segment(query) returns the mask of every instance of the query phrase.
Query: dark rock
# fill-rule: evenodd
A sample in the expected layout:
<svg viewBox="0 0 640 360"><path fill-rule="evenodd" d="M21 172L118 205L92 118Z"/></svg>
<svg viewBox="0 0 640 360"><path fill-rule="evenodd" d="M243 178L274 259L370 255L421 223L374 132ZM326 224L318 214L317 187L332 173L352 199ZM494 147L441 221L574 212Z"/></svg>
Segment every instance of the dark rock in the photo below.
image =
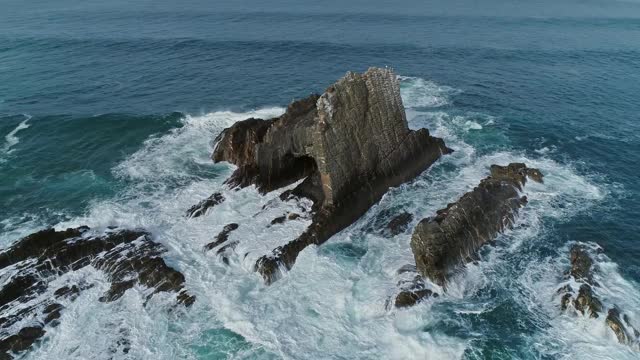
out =
<svg viewBox="0 0 640 360"><path fill-rule="evenodd" d="M271 225L281 224L285 222L287 218L286 215L285 215L278 217L274 218L271 222Z"/></svg>
<svg viewBox="0 0 640 360"><path fill-rule="evenodd" d="M425 287L425 283L421 276L416 273L412 280L407 281L407 280L400 281L398 285L401 286L401 290L396 297L394 304L396 308L400 308L409 307L414 305L421 301L431 297L438 297L438 294L426 288ZM399 274L410 272L412 271L405 266L399 270ZM407 271L400 271L404 269ZM415 273L415 267L413 271Z"/></svg>
<svg viewBox="0 0 640 360"><path fill-rule="evenodd" d="M561 302L561 308L562 310L566 310L571 302L573 295L573 288L568 284L564 286L557 290L557 294L558 294L562 295Z"/></svg>
<svg viewBox="0 0 640 360"><path fill-rule="evenodd" d="M289 213L287 217L288 220L295 220L301 217L301 215L296 213Z"/></svg>
<svg viewBox="0 0 640 360"><path fill-rule="evenodd" d="M238 229L239 225L235 223L232 223L225 225L223 229L216 237L215 241L212 242L206 245L205 246L205 250L211 250L227 241L228 239L229 233L230 233L235 230Z"/></svg>
<svg viewBox="0 0 640 360"><path fill-rule="evenodd" d="M237 247L238 243L238 241L234 241L228 244L227 244L219 249L216 253L217 255L221 256L222 261L227 265L229 265L229 257L233 252L233 250Z"/></svg>
<svg viewBox="0 0 640 360"><path fill-rule="evenodd" d="M438 211L435 217L422 219L417 225L411 238L411 246L419 272L424 276L441 285L445 284L449 272L453 270L468 259L473 259L477 250L483 245L491 241L495 236L506 228L512 227L519 208L526 204L526 197L520 197L519 191L525 183L529 174L536 174L535 179L542 179L538 170L527 168L525 164L513 163L506 166L491 165L491 176L482 180L478 186L464 195L457 201Z"/></svg>
<svg viewBox="0 0 640 360"><path fill-rule="evenodd" d="M214 193L209 197L201 201L197 204L188 209L186 215L187 217L192 218L198 217L204 215L211 208L221 203L225 200L224 196L220 193Z"/></svg>
<svg viewBox="0 0 640 360"><path fill-rule="evenodd" d="M137 284L153 289L151 296L159 292L173 292L181 294L178 302L188 305L193 303L192 297L184 292L184 278L181 273L166 265L160 255L166 251L162 245L151 240L151 236L147 232L135 230L125 230L109 231L102 235L96 236L87 236L87 227L60 231L47 229L25 237L0 254L0 271L13 265L18 271L18 275L10 279L0 291L0 310L3 316L0 320L2 327L0 334L0 357L9 356L7 351L23 351L45 333L41 327L27 327L15 333L10 326L25 318L43 316L42 323L55 325L64 308L61 304L52 301L56 299L67 299L73 301L82 290L91 287L93 284L70 284L53 291L53 298L40 300L33 306L22 306L25 302L43 294L48 290L50 281L63 274L89 265L104 272L108 280L113 284L100 300L105 301L113 301L122 296L124 292Z"/></svg>
<svg viewBox="0 0 640 360"><path fill-rule="evenodd" d="M397 296L395 302L395 306L398 308L408 307L412 306L421 301L432 296L432 295L437 296L437 294L434 294L431 290L427 289L422 289L420 290L405 290L400 292Z"/></svg>
<svg viewBox="0 0 640 360"><path fill-rule="evenodd" d="M570 253L571 267L570 273L576 280L581 281L592 282L592 269L593 261L590 256L585 246L577 244L571 247Z"/></svg>
<svg viewBox="0 0 640 360"><path fill-rule="evenodd" d="M301 217L301 215L296 213L288 213L288 214L274 218L271 222L270 224L273 225L283 224L286 220L287 221L295 220Z"/></svg>
<svg viewBox="0 0 640 360"><path fill-rule="evenodd" d="M43 313L46 314L45 321L44 319L44 324L49 324L53 322L55 320L59 319L61 315L61 311L65 308L60 304L56 303L52 303L44 309Z"/></svg>
<svg viewBox="0 0 640 360"><path fill-rule="evenodd" d="M570 293L566 293L562 296L561 301L561 308L562 310L566 310L571 301L572 297L572 294Z"/></svg>
<svg viewBox="0 0 640 360"><path fill-rule="evenodd" d="M227 161L239 167L228 180L229 185L242 187L254 184L263 193L289 185L301 179L305 179L292 190L282 194L282 198L306 197L314 201L312 224L300 237L262 257L256 263L256 269L268 284L277 279L280 267L291 269L300 251L312 244L319 245L363 215L389 188L410 180L425 170L443 154L451 152L440 138L431 137L427 129L409 130L401 100L398 80L391 70L372 68L364 74L349 73L320 96L315 95L292 103L281 117L269 120L248 119L237 123L220 134L213 155L214 162Z"/></svg>
<svg viewBox="0 0 640 360"><path fill-rule="evenodd" d="M593 270L594 261L591 254L593 252L599 253L603 250L599 247L595 249L584 244L576 244L571 247L570 253L571 267L569 273L574 279L582 284L573 303L576 310L583 314L588 314L593 318L598 318L604 307L600 300L596 296L594 288L599 286L593 279L594 275ZM636 343L640 337L640 333L630 324L628 316L621 313L617 306L614 306L608 310L605 321L607 325L614 333L621 344L632 344ZM563 310L566 310L573 297L573 291L568 284L558 290L558 294L566 292L562 298L561 306Z"/></svg>
<svg viewBox="0 0 640 360"><path fill-rule="evenodd" d="M574 307L583 314L589 313L590 317L594 318L598 318L599 314L602 310L602 304L594 294L591 286L587 284L583 284L580 288L577 296L574 302Z"/></svg>
<svg viewBox="0 0 640 360"><path fill-rule="evenodd" d="M176 298L178 303L188 307L194 304L196 299L195 295L193 295L189 294L186 290L181 290L178 294Z"/></svg>
<svg viewBox="0 0 640 360"><path fill-rule="evenodd" d="M409 223L413 220L413 215L407 212L403 212L396 216L388 223L387 228L390 234L393 236L397 235L406 231Z"/></svg>
<svg viewBox="0 0 640 360"><path fill-rule="evenodd" d="M42 327L36 326L28 326L30 327L25 327L19 330L16 334L0 339L0 358L11 359L10 352L20 352L26 350L41 337L45 334L45 332Z"/></svg>
<svg viewBox="0 0 640 360"><path fill-rule="evenodd" d="M72 298L76 296L80 293L81 289L77 285L74 285L70 286L64 286L58 289L53 294L57 297L72 297Z"/></svg>
<svg viewBox="0 0 640 360"><path fill-rule="evenodd" d="M614 307L608 311L608 314L606 320L607 325L610 327L615 334L618 340L621 344L625 344L629 342L629 337L620 317L620 313L618 309Z"/></svg>
<svg viewBox="0 0 640 360"><path fill-rule="evenodd" d="M417 272L417 269L415 265L411 264L405 264L407 265L403 265L399 270L398 268L397 274L409 273L413 273Z"/></svg>

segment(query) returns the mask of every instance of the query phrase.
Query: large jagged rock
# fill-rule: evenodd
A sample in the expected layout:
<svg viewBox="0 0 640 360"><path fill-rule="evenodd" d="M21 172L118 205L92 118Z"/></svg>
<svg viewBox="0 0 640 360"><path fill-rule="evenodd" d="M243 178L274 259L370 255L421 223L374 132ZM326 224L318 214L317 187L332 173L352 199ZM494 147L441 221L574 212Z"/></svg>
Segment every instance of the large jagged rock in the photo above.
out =
<svg viewBox="0 0 640 360"><path fill-rule="evenodd" d="M464 195L457 201L438 211L436 217L422 219L416 227L412 236L411 245L417 268L421 275L441 285L445 284L449 272L459 265L472 258L478 249L506 228L512 226L519 208L526 204L527 198L518 194L528 178L542 182L542 174L536 169L527 168L525 164L513 163L506 166L491 165L491 176L482 180L478 186Z"/></svg>
<svg viewBox="0 0 640 360"><path fill-rule="evenodd" d="M122 230L112 229L101 235L91 235L88 226L60 231L49 229L32 234L18 241L0 254L0 276L4 281L0 294L0 358L11 358L10 353L26 350L45 333L45 325L55 326L65 307L60 303L67 299L73 300L82 291L94 285L82 281L55 289L50 288L51 281L68 272L91 266L103 272L112 285L99 300L105 302L114 301L122 296L125 291L138 284L150 289L148 298L159 292L175 292L177 302L189 306L195 301L195 297L188 294L184 288L184 275L165 264L160 255L167 250L161 245L151 240L150 234L140 230ZM22 326L31 320L30 325Z"/></svg>
<svg viewBox="0 0 640 360"><path fill-rule="evenodd" d="M227 181L232 187L254 185L263 193L289 185L304 178L303 182L282 196L305 196L314 202L312 224L300 237L259 259L255 268L269 284L278 277L280 266L288 269L293 265L299 252L310 244L321 244L334 234L351 224L377 202L389 188L410 180L425 170L443 154L451 152L441 139L430 136L427 129L409 130L400 94L399 83L394 73L387 69L372 68L363 74L349 73L319 96L315 95L292 103L281 117L268 120L250 119L238 122L220 134L213 155L214 162L227 161L238 167Z"/></svg>

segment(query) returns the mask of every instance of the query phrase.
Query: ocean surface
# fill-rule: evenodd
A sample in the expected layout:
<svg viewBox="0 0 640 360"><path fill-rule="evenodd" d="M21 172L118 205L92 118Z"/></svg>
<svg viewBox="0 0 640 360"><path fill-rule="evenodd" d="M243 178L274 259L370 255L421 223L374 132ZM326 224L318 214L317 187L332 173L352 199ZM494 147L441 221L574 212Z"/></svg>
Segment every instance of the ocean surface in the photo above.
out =
<svg viewBox="0 0 640 360"><path fill-rule="evenodd" d="M640 324L640 2L604 0L512 1L272 1L30 1L0 0L0 248L4 248L23 236L42 228L87 225L97 229L113 226L146 228L169 249L165 261L185 274L187 288L198 297L195 306L183 311L170 311L170 298L155 297L145 307L141 289L131 289L116 303L96 302L106 284L97 270L67 276L86 276L104 284L85 292L63 312L60 326L48 330L44 341L22 357L26 359L638 359L639 351L618 343L602 321L560 312L556 291L569 264L568 249L575 242L597 243L605 250L597 262L602 302L618 305ZM232 171L231 165L211 163L213 140L222 129L244 118L280 115L291 100L322 90L349 71L363 71L371 66L392 67L400 76L402 96L411 128L426 127L455 150L413 181L392 190L359 220L321 246L304 249L292 271L268 288L251 269L256 258L302 233L309 221L291 221L282 226L267 227L270 220L297 205L278 201L278 191L261 197L253 188L231 191L221 184ZM389 309L386 304L397 291L398 268L413 261L409 233L389 238L370 231L390 209L414 212L415 222L458 198L488 174L489 165L521 161L544 172L545 184L529 184L525 191L530 201L513 229L482 250L480 262L468 266L453 279L446 294L406 310ZM251 256L232 258L229 266L201 249L230 221L241 225L230 237L242 239L236 251ZM185 219L185 210L217 190L229 199L200 219ZM129 334L132 351L112 351L121 333Z"/></svg>

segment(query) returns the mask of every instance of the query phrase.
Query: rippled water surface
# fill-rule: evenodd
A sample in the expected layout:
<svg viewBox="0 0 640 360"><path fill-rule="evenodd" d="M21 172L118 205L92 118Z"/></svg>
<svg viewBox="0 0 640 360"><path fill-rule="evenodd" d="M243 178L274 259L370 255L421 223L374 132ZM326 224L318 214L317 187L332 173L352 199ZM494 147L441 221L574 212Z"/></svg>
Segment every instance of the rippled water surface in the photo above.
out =
<svg viewBox="0 0 640 360"><path fill-rule="evenodd" d="M597 261L602 301L627 309L633 322L640 325L640 248L637 243L640 226L640 3L633 1L545 1L532 4L515 1L463 2L426 1L385 2L263 2L29 1L0 0L0 246L4 248L30 232L49 226L144 227L169 249L165 261L185 274L187 288L199 298L191 309L170 312L170 299L157 296L144 306L143 289L131 289L118 302L102 303L96 300L108 285L99 272L87 269L64 276L89 277L99 284L68 305L57 328L47 330L45 340L23 358L30 359L120 358L125 359L342 359L461 359L635 359L640 353L618 342L602 321L560 313L556 291L568 266L568 248L575 242L595 242L605 249ZM400 76L402 96L411 128L426 127L455 150L413 181L392 190L362 218L321 246L304 249L291 273L268 288L251 269L259 256L299 235L310 220L290 221L281 226L268 226L272 219L303 204L280 202L278 191L261 197L252 187L234 192L222 186L232 167L211 162L212 141L223 128L248 117L268 118L281 114L290 100L321 91L349 70L362 71L371 66L391 66ZM389 238L370 230L392 212L406 210L416 215L413 224L472 189L487 174L489 165L523 161L545 173L545 184L527 184L528 201L515 228L481 251L481 261L470 265L452 280L445 295L406 310L389 310L385 303L396 293L400 267L413 261L408 233ZM230 221L241 225L230 237L239 241L236 251L229 266L202 248ZM183 211L218 190L228 199L202 218L186 220ZM127 333L133 348L127 353L112 350L121 333Z"/></svg>

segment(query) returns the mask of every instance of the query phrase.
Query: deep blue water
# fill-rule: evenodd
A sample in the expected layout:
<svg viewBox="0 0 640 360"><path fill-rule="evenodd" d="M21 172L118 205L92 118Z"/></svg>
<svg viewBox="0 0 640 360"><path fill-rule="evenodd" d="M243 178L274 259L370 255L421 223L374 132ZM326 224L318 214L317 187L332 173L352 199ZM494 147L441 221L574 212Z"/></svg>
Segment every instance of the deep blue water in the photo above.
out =
<svg viewBox="0 0 640 360"><path fill-rule="evenodd" d="M424 97L446 94L446 103L419 106L428 125L437 117L481 158L506 152L571 169L571 173L599 190L597 202L580 196L562 197L540 213L545 230L529 241L538 243L501 278L505 283L483 287L469 297L484 300L502 298L493 311L457 323L427 322L423 331L442 331L448 336L471 342L463 356L470 358L554 358L568 356L562 343L539 347L535 335L550 326L534 316L524 316L509 280L537 263L561 257L564 246L571 241L598 242L620 274L637 292L640 275L640 221L640 3L633 1L548 1L532 3L519 1L457 2L432 1L395 3L330 1L310 3L280 1L270 4L254 1L227 2L111 1L24 1L0 0L0 229L3 246L34 229L93 214L92 209L105 202L135 198L135 189L166 188L167 194L219 175L220 168L197 161L188 162L164 182L142 183L118 171L157 140L188 126L185 117L202 118L224 111L241 112L287 105L291 100L321 91L349 70L362 71L371 66L389 66L405 78L402 89L414 89L416 79L429 82ZM221 326L198 335L194 352L203 358L235 357L253 341ZM337 252L336 261L357 261L367 252L356 243L347 247L329 244L319 255ZM478 131L456 128L456 117L483 125ZM566 219L545 218L545 213L573 207ZM287 352L285 344L279 353L260 342L277 357L300 357ZM456 316L457 307L446 304L438 311ZM454 173L461 167L443 165L437 171Z"/></svg>

